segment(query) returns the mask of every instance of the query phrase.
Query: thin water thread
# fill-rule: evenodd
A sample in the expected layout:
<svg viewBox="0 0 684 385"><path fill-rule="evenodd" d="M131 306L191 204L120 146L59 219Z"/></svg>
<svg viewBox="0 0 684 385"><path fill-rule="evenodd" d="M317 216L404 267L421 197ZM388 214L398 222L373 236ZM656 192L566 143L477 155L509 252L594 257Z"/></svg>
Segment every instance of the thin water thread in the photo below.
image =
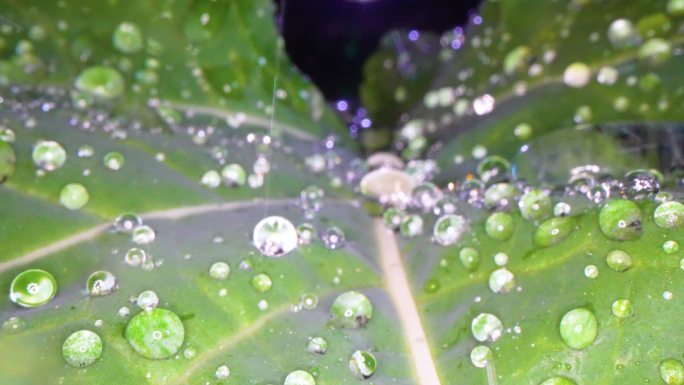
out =
<svg viewBox="0 0 684 385"><path fill-rule="evenodd" d="M268 133L270 141L267 147L266 160L271 168L273 135L273 131L276 107L277 82L280 70L281 55L280 38L280 33L284 31L286 0L282 0L282 1L278 17L281 21L279 28L280 29L279 34L276 40L275 65L275 70L273 79L273 83L271 107L271 113ZM268 212L268 206L267 202L270 184L270 178L267 172L265 177L264 186L264 200L263 204L264 210L264 216L266 216Z"/></svg>

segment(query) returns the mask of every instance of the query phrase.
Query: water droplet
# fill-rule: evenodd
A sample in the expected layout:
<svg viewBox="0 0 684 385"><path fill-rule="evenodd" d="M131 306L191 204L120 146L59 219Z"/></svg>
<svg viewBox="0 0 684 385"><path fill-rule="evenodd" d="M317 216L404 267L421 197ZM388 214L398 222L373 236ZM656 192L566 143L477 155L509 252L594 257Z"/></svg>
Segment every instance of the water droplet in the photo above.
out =
<svg viewBox="0 0 684 385"><path fill-rule="evenodd" d="M221 175L215 170L210 170L205 172L201 178L200 181L201 184L209 188L214 189L219 187L221 183Z"/></svg>
<svg viewBox="0 0 684 385"><path fill-rule="evenodd" d="M667 62L670 58L672 54L672 47L669 41L661 38L652 38L646 41L639 46L638 56L641 61L652 66L658 66Z"/></svg>
<svg viewBox="0 0 684 385"><path fill-rule="evenodd" d="M563 76L563 80L565 84L571 87L578 88L584 87L590 81L591 77L591 69L585 64L580 62L576 62L569 65L565 70Z"/></svg>
<svg viewBox="0 0 684 385"><path fill-rule="evenodd" d="M576 350L581 350L591 345L596 337L598 329L598 323L595 316L591 311L584 308L576 308L566 313L563 317L560 323L560 334L564 343L569 347Z"/></svg>
<svg viewBox="0 0 684 385"><path fill-rule="evenodd" d="M298 244L297 232L293 224L288 220L279 216L273 216L262 219L256 226L253 231L253 244L263 255L271 257L280 257L290 252L296 248Z"/></svg>
<svg viewBox="0 0 684 385"><path fill-rule="evenodd" d="M130 248L126 253L124 259L127 264L131 266L139 266L144 261L148 259L145 251L141 249L137 248Z"/></svg>
<svg viewBox="0 0 684 385"><path fill-rule="evenodd" d="M501 268L496 270L490 275L489 280L489 286L492 292L499 294L505 294L511 292L515 287L515 278L514 274L505 268Z"/></svg>
<svg viewBox="0 0 684 385"><path fill-rule="evenodd" d="M283 385L316 385L314 377L308 372L301 370L297 370L288 374L284 381Z"/></svg>
<svg viewBox="0 0 684 385"><path fill-rule="evenodd" d="M15 332L20 330L26 326L26 321L21 318L17 317L10 317L4 321L0 330L3 332L10 333Z"/></svg>
<svg viewBox="0 0 684 385"><path fill-rule="evenodd" d="M422 234L424 221L420 216L415 214L411 214L404 217L404 218L400 226L400 234L404 237L410 238Z"/></svg>
<svg viewBox="0 0 684 385"><path fill-rule="evenodd" d="M500 252L496 254L495 253L494 258L495 264L498 266L505 266L508 262L509 258L508 255L502 252Z"/></svg>
<svg viewBox="0 0 684 385"><path fill-rule="evenodd" d="M467 230L468 226L466 219L459 215L449 214L441 217L437 220L434 226L433 231L434 240L439 244L443 246L451 245L457 243Z"/></svg>
<svg viewBox="0 0 684 385"><path fill-rule="evenodd" d="M328 347L328 342L324 338L320 337L314 337L310 338L307 346L307 350L312 353L322 355L327 353Z"/></svg>
<svg viewBox="0 0 684 385"><path fill-rule="evenodd" d="M657 176L652 172L648 170L639 170L631 171L625 175L624 186L625 194L630 198L639 200L657 194L660 188L660 183Z"/></svg>
<svg viewBox="0 0 684 385"><path fill-rule="evenodd" d="M303 293L301 299L301 305L304 309L308 310L312 310L316 308L318 304L318 298L315 294L311 293Z"/></svg>
<svg viewBox="0 0 684 385"><path fill-rule="evenodd" d="M476 367L481 368L485 368L489 362L490 363L493 358L493 353L489 347L483 345L479 345L472 349L470 355L471 363Z"/></svg>
<svg viewBox="0 0 684 385"><path fill-rule="evenodd" d="M534 237L535 244L540 247L548 247L560 243L569 235L574 231L575 225L575 220L571 217L555 217L545 221L536 229Z"/></svg>
<svg viewBox="0 0 684 385"><path fill-rule="evenodd" d="M49 273L43 270L35 269L30 269L19 274L15 277L10 286L10 292L9 296L11 301L23 307L31 308L43 305L53 299L57 291L57 283L54 277Z"/></svg>
<svg viewBox="0 0 684 385"><path fill-rule="evenodd" d="M70 335L65 341L62 347L62 351L63 357L68 364L74 367L80 368L89 366L96 362L101 357L103 349L103 343L99 336L93 332L88 330L80 330Z"/></svg>
<svg viewBox="0 0 684 385"><path fill-rule="evenodd" d="M627 299L619 299L614 301L611 307L611 310L614 315L619 318L627 318L632 317L634 313L633 306L631 301Z"/></svg>
<svg viewBox="0 0 684 385"><path fill-rule="evenodd" d="M269 290L272 286L272 282L271 277L266 274L258 274L252 277L250 281L251 286L256 290L263 293Z"/></svg>
<svg viewBox="0 0 684 385"><path fill-rule="evenodd" d="M60 193L60 203L65 207L71 210L76 210L81 208L87 204L90 198L89 194L87 190L83 185L76 183L70 183L63 187Z"/></svg>
<svg viewBox="0 0 684 385"><path fill-rule="evenodd" d="M307 245L312 243L318 236L316 228L312 224L308 223L303 223L296 227L299 244L303 245Z"/></svg>
<svg viewBox="0 0 684 385"><path fill-rule="evenodd" d="M480 258L478 250L471 247L466 247L461 249L459 253L459 258L461 263L467 270L471 271L475 271L479 266Z"/></svg>
<svg viewBox="0 0 684 385"><path fill-rule="evenodd" d="M500 319L495 315L488 313L481 313L472 320L471 329L473 335L475 339L481 342L494 342L500 338L503 333L503 325Z"/></svg>
<svg viewBox="0 0 684 385"><path fill-rule="evenodd" d="M414 179L405 172L388 167L384 167L379 169L371 171L364 176L360 182L360 191L366 196L378 199L381 203L395 206L402 207L408 203L415 185Z"/></svg>
<svg viewBox="0 0 684 385"><path fill-rule="evenodd" d="M593 279L597 278L599 274L599 270L597 266L595 265L587 265L584 270L584 273L587 278Z"/></svg>
<svg viewBox="0 0 684 385"><path fill-rule="evenodd" d="M642 221L640 208L633 201L619 199L619 200L608 200L601 209L599 215L599 224L604 235L610 239L623 241L636 239L640 237L641 233L641 225Z"/></svg>
<svg viewBox="0 0 684 385"><path fill-rule="evenodd" d="M677 242L673 240L669 240L669 241L664 242L662 247L663 251L667 254L676 254L680 249L678 242Z"/></svg>
<svg viewBox="0 0 684 385"><path fill-rule="evenodd" d="M41 169L49 172L61 167L65 163L67 156L65 149L58 143L53 141L40 141L33 147L32 157L34 164Z"/></svg>
<svg viewBox="0 0 684 385"><path fill-rule="evenodd" d="M666 9L668 13L669 14L673 16L680 16L684 15L684 0L669 0L667 4Z"/></svg>
<svg viewBox="0 0 684 385"><path fill-rule="evenodd" d="M98 98L107 99L112 99L118 97L124 92L125 87L123 78L119 72L112 68L101 66L92 66L82 71L75 81L75 87L79 90Z"/></svg>
<svg viewBox="0 0 684 385"><path fill-rule="evenodd" d="M666 384L671 385L680 385L684 384L684 365L680 361L675 359L670 358L664 360L660 363L659 368L660 375L662 379Z"/></svg>
<svg viewBox="0 0 684 385"><path fill-rule="evenodd" d="M115 48L124 53L134 53L140 51L143 47L143 38L142 33L138 27L134 24L129 22L121 22L114 31L112 37L112 41Z"/></svg>
<svg viewBox="0 0 684 385"><path fill-rule="evenodd" d="M563 202L559 202L554 206L553 215L557 217L561 217L569 215L571 213L572 207L567 203Z"/></svg>
<svg viewBox="0 0 684 385"><path fill-rule="evenodd" d="M216 369L215 373L215 377L220 380L223 380L229 377L230 373L230 369L225 365L221 365Z"/></svg>
<svg viewBox="0 0 684 385"><path fill-rule="evenodd" d="M489 184L504 182L510 178L510 173L511 165L509 161L502 157L494 155L485 158L480 161L477 167L477 172L480 178L484 183Z"/></svg>
<svg viewBox="0 0 684 385"><path fill-rule="evenodd" d="M608 34L608 38L612 45L616 47L627 47L636 45L639 42L640 38L638 33L632 22L626 19L615 19L610 25L607 34Z"/></svg>
<svg viewBox="0 0 684 385"><path fill-rule="evenodd" d="M114 222L114 228L118 233L129 234L138 226L142 225L142 219L134 213L123 213L116 218Z"/></svg>
<svg viewBox="0 0 684 385"><path fill-rule="evenodd" d="M394 207L389 207L383 214L383 220L386 227L392 230L397 230L401 224L402 221L405 215L404 211L398 208Z"/></svg>
<svg viewBox="0 0 684 385"><path fill-rule="evenodd" d="M156 235L155 231L150 227L146 225L142 225L135 228L132 233L132 241L139 245L149 244L155 241Z"/></svg>
<svg viewBox="0 0 684 385"><path fill-rule="evenodd" d="M345 243L345 235L343 231L339 228L335 226L331 226L323 233L322 238L324 243L327 249L334 250L344 247Z"/></svg>
<svg viewBox="0 0 684 385"><path fill-rule="evenodd" d="M122 168L125 163L125 158L121 153L117 152L110 152L105 154L103 158L103 163L108 169L116 171Z"/></svg>
<svg viewBox="0 0 684 385"><path fill-rule="evenodd" d="M128 307L122 306L118 311L118 315L123 318L128 317L130 313L130 309Z"/></svg>
<svg viewBox="0 0 684 385"><path fill-rule="evenodd" d="M670 301L673 297L673 293L669 291L664 291L662 295L663 299L667 301Z"/></svg>
<svg viewBox="0 0 684 385"><path fill-rule="evenodd" d="M505 241L511 238L515 229L515 225L513 217L509 214L504 212L498 212L490 215L485 222L485 232L492 239L500 241Z"/></svg>
<svg viewBox="0 0 684 385"><path fill-rule="evenodd" d="M365 325L372 318L373 312L373 306L369 299L362 293L355 291L348 291L338 296L333 303L331 307L331 319L334 324L343 328L353 329L357 329Z"/></svg>
<svg viewBox="0 0 684 385"><path fill-rule="evenodd" d="M237 164L228 164L221 170L221 174L223 181L226 186L233 187L239 187L243 186L246 182L246 173L244 169L241 165Z"/></svg>
<svg viewBox="0 0 684 385"><path fill-rule="evenodd" d="M188 360L190 360L197 356L197 350L193 347L187 346L183 351L183 357Z"/></svg>
<svg viewBox="0 0 684 385"><path fill-rule="evenodd" d="M428 212L432 210L440 199L442 199L443 195L442 191L435 184L428 182L423 182L414 188L411 193L411 199L414 207L423 211L424 212Z"/></svg>
<svg viewBox="0 0 684 385"><path fill-rule="evenodd" d="M377 366L377 361L374 355L367 351L356 351L350 356L349 361L349 368L351 372L356 378L361 379L366 379L371 377L375 373Z"/></svg>
<svg viewBox="0 0 684 385"><path fill-rule="evenodd" d="M157 295L154 291L148 290L140 293L137 298L136 302L138 306L142 309L146 311L150 311L157 307L159 303L159 299Z"/></svg>
<svg viewBox="0 0 684 385"><path fill-rule="evenodd" d="M223 262L217 262L212 264L209 271L209 274L212 279L219 280L224 280L228 278L230 274L230 267L227 263Z"/></svg>
<svg viewBox="0 0 684 385"><path fill-rule="evenodd" d="M609 267L615 271L620 272L624 272L632 267L632 257L624 251L620 250L613 250L606 255L606 261Z"/></svg>
<svg viewBox="0 0 684 385"><path fill-rule="evenodd" d="M655 222L659 227L666 228L677 228L684 225L684 205L678 202L670 201L661 204L655 209L653 217Z"/></svg>
<svg viewBox="0 0 684 385"><path fill-rule="evenodd" d="M552 203L548 192L540 189L531 189L522 196L519 202L519 207L521 215L527 220L540 220L550 216Z"/></svg>
<svg viewBox="0 0 684 385"><path fill-rule="evenodd" d="M166 359L176 354L183 343L185 332L183 324L177 315L169 310L159 308L155 308L150 310L141 312L131 319L126 328L125 332L125 336L132 348L139 354L144 357L152 359Z"/></svg>
<svg viewBox="0 0 684 385"><path fill-rule="evenodd" d="M87 287L88 293L92 296L105 296L110 294L117 290L118 286L116 277L111 273L107 271L97 271L90 275L87 281Z"/></svg>

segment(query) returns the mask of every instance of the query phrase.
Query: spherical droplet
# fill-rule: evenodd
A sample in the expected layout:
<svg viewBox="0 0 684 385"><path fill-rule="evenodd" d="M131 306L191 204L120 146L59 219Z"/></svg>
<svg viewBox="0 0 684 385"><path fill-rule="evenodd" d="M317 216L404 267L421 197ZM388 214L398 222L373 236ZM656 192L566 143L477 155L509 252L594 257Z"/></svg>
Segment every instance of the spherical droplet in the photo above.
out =
<svg viewBox="0 0 684 385"><path fill-rule="evenodd" d="M141 312L131 319L125 330L125 336L132 348L139 354L144 357L152 359L166 359L176 354L183 343L185 332L183 324L180 319L176 314L169 310L159 308L155 308L150 310Z"/></svg>
<svg viewBox="0 0 684 385"><path fill-rule="evenodd" d="M263 255L271 257L280 257L290 252L296 248L298 244L297 232L293 224L288 220L279 216L273 216L262 219L254 228L253 233L253 244Z"/></svg>
<svg viewBox="0 0 684 385"><path fill-rule="evenodd" d="M120 169L124 166L125 162L125 158L122 153L116 152L110 152L105 154L103 158L103 163L105 166L107 168L115 171Z"/></svg>
<svg viewBox="0 0 684 385"><path fill-rule="evenodd" d="M221 365L216 369L215 373L215 377L220 380L223 380L229 377L230 373L230 369L225 365Z"/></svg>
<svg viewBox="0 0 684 385"><path fill-rule="evenodd" d="M439 218L436 222L433 229L433 235L436 242L443 246L451 245L457 243L466 231L468 226L465 218L459 215L448 214L450 215L445 215Z"/></svg>
<svg viewBox="0 0 684 385"><path fill-rule="evenodd" d="M672 47L669 41L661 38L655 37L646 41L639 46L638 56L641 61L652 66L658 66L668 61L672 55Z"/></svg>
<svg viewBox="0 0 684 385"><path fill-rule="evenodd" d="M209 271L209 274L212 279L219 280L224 280L228 278L230 274L230 267L227 263L223 262L217 262L212 264Z"/></svg>
<svg viewBox="0 0 684 385"><path fill-rule="evenodd" d="M147 254L144 250L137 248L132 248L127 251L125 255L124 260L128 265L133 266L138 266L142 263L147 259Z"/></svg>
<svg viewBox="0 0 684 385"><path fill-rule="evenodd" d="M88 330L80 330L70 335L65 341L62 347L62 351L63 357L68 364L74 367L80 368L89 366L91 365L100 358L103 350L103 343L99 336L93 332Z"/></svg>
<svg viewBox="0 0 684 385"><path fill-rule="evenodd" d="M266 274L258 274L252 277L250 281L251 286L256 290L263 293L269 290L272 286L272 281L270 277Z"/></svg>
<svg viewBox="0 0 684 385"><path fill-rule="evenodd" d="M545 221L536 229L534 237L535 244L540 247L548 247L560 243L569 235L574 231L575 225L575 220L571 217L555 217Z"/></svg>
<svg viewBox="0 0 684 385"><path fill-rule="evenodd" d="M504 268L493 271L489 278L489 286L492 292L499 294L505 294L511 292L515 287L515 278L514 274L505 268Z"/></svg>
<svg viewBox="0 0 684 385"><path fill-rule="evenodd" d="M551 199L546 191L539 189L531 189L522 196L519 202L519 207L521 215L528 220L541 220L551 215L552 205Z"/></svg>
<svg viewBox="0 0 684 385"><path fill-rule="evenodd" d="M140 293L137 298L136 302L139 307L145 311L149 311L157 307L159 303L159 299L157 294L153 290L148 290Z"/></svg>
<svg viewBox="0 0 684 385"><path fill-rule="evenodd" d="M221 183L221 175L215 170L210 170L205 172L201 178L200 181L201 184L209 188L214 189L219 187Z"/></svg>
<svg viewBox="0 0 684 385"><path fill-rule="evenodd" d="M153 242L156 238L156 234L154 230L150 226L146 225L142 225L135 228L132 233L132 241L139 245L149 244Z"/></svg>
<svg viewBox="0 0 684 385"><path fill-rule="evenodd" d="M671 385L684 385L684 365L680 361L675 359L670 358L664 360L660 363L659 368L660 375L662 379L666 384Z"/></svg>
<svg viewBox="0 0 684 385"><path fill-rule="evenodd" d="M563 341L568 347L577 350L581 350L591 345L595 339L598 331L598 323L596 317L590 310L583 308L576 308L566 313L563 317L560 323L560 334Z"/></svg>
<svg viewBox="0 0 684 385"><path fill-rule="evenodd" d="M323 242L326 247L331 250L335 250L344 247L346 241L344 233L341 229L335 226L330 226L332 227L328 227L322 235Z"/></svg>
<svg viewBox="0 0 684 385"><path fill-rule="evenodd" d="M485 222L485 231L488 236L494 240L503 241L510 239L515 229L515 225L513 217L509 214L504 212L498 212L490 215Z"/></svg>
<svg viewBox="0 0 684 385"><path fill-rule="evenodd" d="M608 253L606 257L606 261L609 267L615 271L620 272L626 271L632 267L632 257L624 251L615 249Z"/></svg>
<svg viewBox="0 0 684 385"><path fill-rule="evenodd" d="M404 218L400 226L400 234L404 237L410 238L422 234L423 230L423 226L424 222L421 216L415 214L411 214L404 217Z"/></svg>
<svg viewBox="0 0 684 385"><path fill-rule="evenodd" d="M610 25L608 31L608 38L612 45L616 47L627 47L636 45L640 39L639 35L633 23L626 19L615 19Z"/></svg>
<svg viewBox="0 0 684 385"><path fill-rule="evenodd" d="M112 36L112 41L115 48L124 53L134 53L140 51L143 47L143 38L142 33L138 27L134 23L128 22L123 22L117 26Z"/></svg>
<svg viewBox="0 0 684 385"><path fill-rule="evenodd" d="M55 295L57 291L57 283L54 277L49 273L43 270L35 269L31 269L18 274L11 283L9 296L11 301L23 307L31 308L40 306L49 302Z"/></svg>
<svg viewBox="0 0 684 385"><path fill-rule="evenodd" d="M591 77L591 69L585 64L580 62L576 62L569 65L565 70L563 75L563 79L565 84L571 87L578 88L584 87L590 81Z"/></svg>
<svg viewBox="0 0 684 385"><path fill-rule="evenodd" d="M60 193L60 203L65 207L71 210L76 210L81 208L87 204L90 198L89 194L87 190L83 185L76 183L70 183L63 187Z"/></svg>
<svg viewBox="0 0 684 385"><path fill-rule="evenodd" d="M65 163L67 156L65 149L59 143L52 141L40 141L33 147L32 157L34 164L38 167L46 171L52 171L60 167Z"/></svg>
<svg viewBox="0 0 684 385"><path fill-rule="evenodd" d="M125 234L129 234L133 232L134 229L142 224L142 220L139 216L134 213L123 213L116 218L114 222L114 227L117 232Z"/></svg>
<svg viewBox="0 0 684 385"><path fill-rule="evenodd" d="M662 247L663 251L667 254L676 254L680 249L679 243L673 240L669 240L665 242L664 242Z"/></svg>
<svg viewBox="0 0 684 385"><path fill-rule="evenodd" d="M301 370L297 370L288 374L284 381L283 385L316 385L315 380L313 376L308 372Z"/></svg>
<svg viewBox="0 0 684 385"><path fill-rule="evenodd" d="M611 310L614 315L619 318L627 318L632 317L634 313L633 306L631 301L627 299L619 299L614 301L611 307Z"/></svg>
<svg viewBox="0 0 684 385"><path fill-rule="evenodd" d="M631 240L639 238L641 234L641 226L642 220L640 208L633 201L619 199L619 200L608 200L601 209L599 215L599 224L602 231L606 237L615 240Z"/></svg>
<svg viewBox="0 0 684 385"><path fill-rule="evenodd" d="M307 350L312 353L321 355L326 354L328 348L328 344L327 340L322 337L314 337L310 338L307 346Z"/></svg>
<svg viewBox="0 0 684 385"><path fill-rule="evenodd" d="M492 350L488 347L483 345L479 345L472 349L470 354L471 362L475 367L482 368L486 367L488 363L490 363L493 358L493 354Z"/></svg>
<svg viewBox="0 0 684 385"><path fill-rule="evenodd" d="M331 319L334 324L343 328L353 329L357 329L365 325L372 318L373 312L373 307L371 301L362 293L355 291L348 291L338 296L332 304L330 313Z"/></svg>
<svg viewBox="0 0 684 385"><path fill-rule="evenodd" d="M477 167L477 172L481 180L487 184L503 182L507 181L510 177L510 173L511 165L509 161L502 157L493 155L495 156L489 156L481 160Z"/></svg>
<svg viewBox="0 0 684 385"><path fill-rule="evenodd" d="M493 342L499 339L503 333L503 325L500 319L495 315L488 313L481 313L472 320L471 329L473 335L475 339L481 342L488 341Z"/></svg>
<svg viewBox="0 0 684 385"><path fill-rule="evenodd" d="M599 270L597 266L595 265L587 265L584 270L584 273L587 278L593 279L597 278L599 274Z"/></svg>
<svg viewBox="0 0 684 385"><path fill-rule="evenodd" d="M354 377L361 380L366 379L370 377L375 373L377 366L377 361L373 354L367 351L356 351L350 356L349 361L349 369Z"/></svg>
<svg viewBox="0 0 684 385"><path fill-rule="evenodd" d="M476 271L479 265L480 259L478 250L474 248L470 247L466 247L461 249L459 253L459 259L461 263L467 270L472 271Z"/></svg>
<svg viewBox="0 0 684 385"><path fill-rule="evenodd" d="M384 212L383 216L383 220L386 227L393 230L397 230L401 224L403 219L405 215L404 211L398 208L394 207L390 207Z"/></svg>
<svg viewBox="0 0 684 385"><path fill-rule="evenodd" d="M112 99L121 95L124 91L124 80L120 73L113 68L102 66L93 66L85 69L81 73L75 80L75 87L79 90L90 94L96 97L104 99Z"/></svg>
<svg viewBox="0 0 684 385"><path fill-rule="evenodd" d="M118 288L117 284L117 280L115 276L110 272L106 271L97 271L90 275L87 281L87 287L88 293L92 296L104 296L108 295L112 293Z"/></svg>
<svg viewBox="0 0 684 385"><path fill-rule="evenodd" d="M243 186L246 182L246 173L244 169L241 165L237 164L228 164L222 169L221 174L223 181L226 186L233 187L238 187Z"/></svg>
<svg viewBox="0 0 684 385"><path fill-rule="evenodd" d="M684 205L675 201L669 201L661 204L655 209L653 217L655 222L659 227L666 228L677 228L684 225Z"/></svg>

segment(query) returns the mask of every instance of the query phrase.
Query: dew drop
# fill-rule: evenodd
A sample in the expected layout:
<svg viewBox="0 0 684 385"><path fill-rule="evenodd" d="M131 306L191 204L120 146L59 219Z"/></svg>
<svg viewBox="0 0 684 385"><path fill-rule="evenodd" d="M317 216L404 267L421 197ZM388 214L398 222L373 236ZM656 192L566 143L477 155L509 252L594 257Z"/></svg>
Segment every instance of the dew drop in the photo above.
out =
<svg viewBox="0 0 684 385"><path fill-rule="evenodd" d="M83 185L76 183L70 183L63 187L60 193L60 203L68 209L72 210L76 210L81 208L87 204L90 198L89 194L87 190Z"/></svg>
<svg viewBox="0 0 684 385"><path fill-rule="evenodd" d="M331 319L334 324L340 327L350 329L357 329L365 325L372 318L373 312L373 306L369 299L362 293L355 291L348 291L338 296L333 303L331 307L330 314Z"/></svg>
<svg viewBox="0 0 684 385"><path fill-rule="evenodd" d="M505 268L501 268L496 270L490 275L489 280L489 286L492 292L499 294L505 294L511 292L515 287L515 278L514 274Z"/></svg>
<svg viewBox="0 0 684 385"><path fill-rule="evenodd" d="M224 280L228 278L230 274L230 267L227 263L223 262L217 262L212 264L209 270L209 274L212 279L219 280Z"/></svg>
<svg viewBox="0 0 684 385"><path fill-rule="evenodd" d="M298 244L297 232L293 224L288 220L279 216L272 216L263 219L254 227L253 234L253 244L264 255L270 257L280 257L294 250Z"/></svg>
<svg viewBox="0 0 684 385"><path fill-rule="evenodd" d="M631 301L627 299L619 299L614 301L611 307L611 312L612 310L613 315L619 318L627 318L632 317L634 313L633 306Z"/></svg>
<svg viewBox="0 0 684 385"><path fill-rule="evenodd" d="M35 269L30 269L19 274L15 277L10 286L10 292L9 296L11 301L23 307L30 308L41 306L46 304L53 299L57 291L57 283L54 277L49 273L43 270Z"/></svg>
<svg viewBox="0 0 684 385"><path fill-rule="evenodd" d="M117 290L118 286L116 277L110 272L106 271L98 271L91 274L88 279L86 285L88 292L91 296L105 296L110 294Z"/></svg>
<svg viewBox="0 0 684 385"><path fill-rule="evenodd" d="M660 375L662 379L666 384L671 385L680 385L684 384L684 365L680 361L675 359L670 358L664 360L660 363L659 368Z"/></svg>
<svg viewBox="0 0 684 385"><path fill-rule="evenodd" d="M307 350L312 353L322 355L327 353L328 347L328 342L322 337L313 337L310 338L307 346Z"/></svg>
<svg viewBox="0 0 684 385"><path fill-rule="evenodd" d="M152 359L166 359L176 354L183 343L185 332L184 327L182 322L176 314L169 310L158 308L154 308L147 311L141 312L131 319L126 328L125 333L125 337L133 349L139 354L144 357Z"/></svg>
<svg viewBox="0 0 684 385"><path fill-rule="evenodd" d="M433 235L436 242L442 246L446 246L454 244L458 242L467 230L468 226L466 219L462 216L458 215L451 214L445 215L439 218L436 222L433 229Z"/></svg>
<svg viewBox="0 0 684 385"><path fill-rule="evenodd" d="M492 239L500 241L505 241L511 238L515 229L515 225L513 217L509 214L504 212L497 212L490 215L485 222L485 232Z"/></svg>
<svg viewBox="0 0 684 385"><path fill-rule="evenodd" d="M88 330L80 330L70 335L65 341L62 347L62 354L65 361L70 365L77 368L87 367L93 364L101 357L103 349L103 343L99 336L93 332Z"/></svg>
<svg viewBox="0 0 684 385"><path fill-rule="evenodd" d="M327 228L323 234L322 237L324 244L328 249L332 250L336 250L345 246L345 235L343 231L339 228L335 226L330 226L332 227Z"/></svg>
<svg viewBox="0 0 684 385"><path fill-rule="evenodd" d="M569 347L576 350L581 350L591 345L596 337L598 329L598 323L595 316L591 311L584 308L576 308L566 313L563 317L560 323L560 334L564 343Z"/></svg>
<svg viewBox="0 0 684 385"><path fill-rule="evenodd" d="M146 311L150 311L157 307L159 303L159 299L157 294L154 291L148 290L140 293L136 300L137 305L142 309Z"/></svg>
<svg viewBox="0 0 684 385"><path fill-rule="evenodd" d="M489 362L493 359L493 354L492 350L488 347L483 345L479 345L472 349L470 355L471 363L476 367L481 368L485 368Z"/></svg>
<svg viewBox="0 0 684 385"><path fill-rule="evenodd" d="M61 167L65 163L67 156L66 152L62 146L58 143L53 141L40 141L33 147L32 157L34 164L41 169L47 171L53 171Z"/></svg>
<svg viewBox="0 0 684 385"><path fill-rule="evenodd" d="M619 199L621 200L610 200L606 202L599 212L599 224L604 235L610 239L623 241L636 239L641 236L641 226L642 220L640 208L632 201Z"/></svg>
<svg viewBox="0 0 684 385"><path fill-rule="evenodd" d="M488 313L481 313L472 320L471 329L473 335L475 339L481 342L494 342L500 338L503 333L503 325L500 319L495 315Z"/></svg>
<svg viewBox="0 0 684 385"><path fill-rule="evenodd" d="M631 268L633 263L630 255L625 252L621 250L613 250L606 255L606 261L609 267L615 271L619 272L623 272Z"/></svg>
<svg viewBox="0 0 684 385"><path fill-rule="evenodd" d="M316 385L315 379L309 372L301 370L297 370L288 374L285 379L283 385Z"/></svg>
<svg viewBox="0 0 684 385"><path fill-rule="evenodd" d="M132 233L132 240L135 244L142 245L149 244L155 241L156 235L155 231L149 226L145 225L142 225L135 228Z"/></svg>
<svg viewBox="0 0 684 385"><path fill-rule="evenodd" d="M251 286L257 291L262 293L267 291L271 289L272 285L272 280L270 276L262 273L263 274L258 274L252 277L250 281Z"/></svg>

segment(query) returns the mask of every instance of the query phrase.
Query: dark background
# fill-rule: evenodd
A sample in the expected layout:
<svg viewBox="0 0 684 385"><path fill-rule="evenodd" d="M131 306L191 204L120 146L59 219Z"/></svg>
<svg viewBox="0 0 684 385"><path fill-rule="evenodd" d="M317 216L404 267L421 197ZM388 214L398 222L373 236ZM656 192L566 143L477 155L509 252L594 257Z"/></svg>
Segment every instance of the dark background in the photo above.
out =
<svg viewBox="0 0 684 385"><path fill-rule="evenodd" d="M344 99L349 101L353 105L358 105L358 87L362 79L362 69L365 61L377 47L380 38L390 29L425 30L440 33L459 25L464 25L481 0L275 0L279 5L280 13L279 24L285 40L287 52L296 65L315 82L329 101Z"/></svg>

